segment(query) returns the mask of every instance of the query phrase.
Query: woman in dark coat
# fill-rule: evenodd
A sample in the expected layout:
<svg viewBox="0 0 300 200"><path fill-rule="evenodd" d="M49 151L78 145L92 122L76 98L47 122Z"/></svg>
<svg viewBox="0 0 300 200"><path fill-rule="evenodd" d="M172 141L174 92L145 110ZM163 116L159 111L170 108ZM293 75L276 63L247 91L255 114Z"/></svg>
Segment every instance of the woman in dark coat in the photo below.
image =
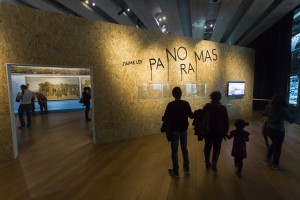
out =
<svg viewBox="0 0 300 200"><path fill-rule="evenodd" d="M205 135L205 145L204 147L205 163L207 169L213 168L211 169L215 172L217 172L217 163L221 148L222 139L226 136L229 129L229 120L227 110L225 106L220 103L221 97L222 97L220 91L215 91L210 94L211 102L206 104L203 108L201 115L201 121L205 120L207 129ZM212 163L210 160L210 153L213 146Z"/></svg>

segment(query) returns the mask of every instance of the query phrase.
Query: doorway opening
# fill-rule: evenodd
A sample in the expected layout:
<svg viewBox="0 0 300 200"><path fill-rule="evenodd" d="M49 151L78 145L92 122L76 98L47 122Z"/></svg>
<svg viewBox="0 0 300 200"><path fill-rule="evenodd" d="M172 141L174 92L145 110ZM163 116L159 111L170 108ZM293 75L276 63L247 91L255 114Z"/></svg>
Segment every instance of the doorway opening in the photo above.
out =
<svg viewBox="0 0 300 200"><path fill-rule="evenodd" d="M43 149L48 147L51 148L55 144L59 146L55 147L65 149L69 146L76 145L76 142L81 142L82 144L95 143L94 124L94 109L91 109L88 114L91 121L85 119L85 111L86 105L80 102L83 92L83 88L91 88L91 96L93 96L93 79L92 68L88 67L50 66L44 66L17 64L7 64L8 87L9 91L12 133L14 158L17 158L22 151L26 151L33 146ZM27 115L24 117L29 127L25 127L21 126L18 114L19 110L20 102L17 102L17 95L21 93L20 85L26 85L28 90L32 92L34 99L31 104L31 123L28 123ZM41 102L39 96L41 95L46 97L46 104ZM59 141L63 141L61 145ZM91 108L93 107L91 102Z"/></svg>

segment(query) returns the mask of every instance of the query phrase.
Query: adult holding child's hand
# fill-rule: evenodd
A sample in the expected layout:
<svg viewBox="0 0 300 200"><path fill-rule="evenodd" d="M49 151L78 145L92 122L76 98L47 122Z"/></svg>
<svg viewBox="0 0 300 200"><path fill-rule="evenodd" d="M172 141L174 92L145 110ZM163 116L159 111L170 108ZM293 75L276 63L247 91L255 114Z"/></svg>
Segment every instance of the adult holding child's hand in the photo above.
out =
<svg viewBox="0 0 300 200"><path fill-rule="evenodd" d="M205 145L204 147L205 163L207 169L213 168L211 169L215 172L217 172L217 163L220 153L222 140L225 139L229 129L229 120L227 110L225 106L220 103L222 97L220 91L215 91L210 94L211 102L206 104L203 108L200 121L206 121L205 125L207 130L205 134ZM212 147L213 149L212 162L210 162L210 154Z"/></svg>

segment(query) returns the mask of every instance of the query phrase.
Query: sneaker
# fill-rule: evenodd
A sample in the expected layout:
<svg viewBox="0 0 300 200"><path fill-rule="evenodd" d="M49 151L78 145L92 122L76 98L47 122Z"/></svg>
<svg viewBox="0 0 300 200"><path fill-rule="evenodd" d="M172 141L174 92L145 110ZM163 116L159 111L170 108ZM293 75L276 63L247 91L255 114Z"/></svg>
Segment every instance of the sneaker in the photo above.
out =
<svg viewBox="0 0 300 200"><path fill-rule="evenodd" d="M180 178L179 173L175 173L173 169L168 169L168 171L169 175L175 178Z"/></svg>
<svg viewBox="0 0 300 200"><path fill-rule="evenodd" d="M216 167L212 167L212 171L215 173L217 173L217 171L218 171Z"/></svg>
<svg viewBox="0 0 300 200"><path fill-rule="evenodd" d="M210 170L211 168L211 163L206 163L205 166L207 170Z"/></svg>
<svg viewBox="0 0 300 200"><path fill-rule="evenodd" d="M273 165L275 164L271 165L271 168L275 170L284 170L285 168L280 165Z"/></svg>
<svg viewBox="0 0 300 200"><path fill-rule="evenodd" d="M190 170L184 169L184 173L187 175L190 175Z"/></svg>
<svg viewBox="0 0 300 200"><path fill-rule="evenodd" d="M266 156L264 160L265 164L270 165L272 165L272 159L267 156Z"/></svg>

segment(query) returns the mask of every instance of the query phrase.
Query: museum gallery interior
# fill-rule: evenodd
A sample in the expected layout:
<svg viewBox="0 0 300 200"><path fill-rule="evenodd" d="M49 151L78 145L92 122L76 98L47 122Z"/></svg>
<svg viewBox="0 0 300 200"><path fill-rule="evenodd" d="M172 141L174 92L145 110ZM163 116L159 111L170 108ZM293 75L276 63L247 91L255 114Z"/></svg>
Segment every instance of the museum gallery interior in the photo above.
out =
<svg viewBox="0 0 300 200"><path fill-rule="evenodd" d="M0 182L0 199L150 199L281 199L298 199L300 194L300 134L299 121L300 23L300 2L296 0L277 0L271 1L249 0L175 0L112 0L76 1L58 0L54 1L6 0L0 2ZM188 101L193 112L209 102L212 91L220 91L222 96L221 103L226 107L230 122L229 130L233 130L235 119L243 119L250 123L245 129L250 134L242 178L235 175L234 159L231 154L233 140L223 140L216 174L206 168L203 155L204 141L199 141L193 130L192 121L190 118L187 140L190 163L190 175L183 174L182 159L180 147L178 152L180 179L168 175L168 169L172 167L171 144L167 141L165 133L161 133L162 117L169 102L173 101L172 89L177 86L181 88L183 100ZM274 170L264 161L268 150L262 133L261 114L274 95L279 93L285 96L291 113L296 116L296 123L285 122L285 136L280 159L284 170ZM18 110L20 103L16 101L21 85L26 85L31 92L45 94L49 110L45 115L36 98L31 104L36 106L30 127L19 128ZM90 121L85 120L85 107L81 100L85 89L91 87L91 107L89 113Z"/></svg>

